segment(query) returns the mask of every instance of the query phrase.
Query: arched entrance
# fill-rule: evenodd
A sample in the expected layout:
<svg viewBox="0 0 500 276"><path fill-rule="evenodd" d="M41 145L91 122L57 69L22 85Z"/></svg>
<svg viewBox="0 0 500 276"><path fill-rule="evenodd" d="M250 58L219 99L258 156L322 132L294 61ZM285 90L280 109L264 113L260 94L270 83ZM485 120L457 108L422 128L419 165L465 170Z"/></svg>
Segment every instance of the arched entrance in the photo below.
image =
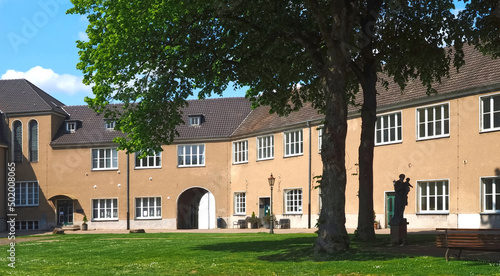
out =
<svg viewBox="0 0 500 276"><path fill-rule="evenodd" d="M190 188L181 193L177 201L177 229L214 229L216 225L215 208L215 198L211 192L203 188L195 187L197 188Z"/></svg>
<svg viewBox="0 0 500 276"><path fill-rule="evenodd" d="M214 229L216 225L215 210L215 199L213 194L205 188L189 188L182 193L177 200L177 229Z"/></svg>

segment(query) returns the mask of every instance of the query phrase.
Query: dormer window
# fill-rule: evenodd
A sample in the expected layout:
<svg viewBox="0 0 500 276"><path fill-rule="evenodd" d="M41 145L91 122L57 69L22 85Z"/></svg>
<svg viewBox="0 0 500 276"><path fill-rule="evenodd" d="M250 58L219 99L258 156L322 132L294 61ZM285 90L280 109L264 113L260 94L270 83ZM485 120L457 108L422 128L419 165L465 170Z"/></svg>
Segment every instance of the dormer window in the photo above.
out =
<svg viewBox="0 0 500 276"><path fill-rule="evenodd" d="M116 126L116 121L114 120L106 120L105 123L105 129L108 130L114 130Z"/></svg>
<svg viewBox="0 0 500 276"><path fill-rule="evenodd" d="M72 133L74 133L76 131L77 127L77 122L75 121L71 121L73 122L66 122L66 131Z"/></svg>
<svg viewBox="0 0 500 276"><path fill-rule="evenodd" d="M197 126L201 125L203 117L202 115L191 115L187 117L189 118L189 125L192 126Z"/></svg>

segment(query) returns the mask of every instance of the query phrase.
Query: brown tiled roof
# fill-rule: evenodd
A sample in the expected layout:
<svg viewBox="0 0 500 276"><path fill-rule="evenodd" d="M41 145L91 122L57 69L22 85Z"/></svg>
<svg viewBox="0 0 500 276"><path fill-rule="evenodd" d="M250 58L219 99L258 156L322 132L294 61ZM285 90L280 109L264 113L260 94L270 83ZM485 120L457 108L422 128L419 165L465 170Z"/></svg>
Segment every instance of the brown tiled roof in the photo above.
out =
<svg viewBox="0 0 500 276"><path fill-rule="evenodd" d="M6 114L13 113L42 112L53 111L64 115L66 114L62 108L65 105L25 79L13 79L11 80L0 80L0 111Z"/></svg>
<svg viewBox="0 0 500 276"><path fill-rule="evenodd" d="M461 67L458 73L455 68L450 69L450 78L444 77L441 83L437 83L433 86L438 93L437 95L427 96L426 89L419 80L414 80L410 82L403 92L401 90L398 85L391 83L388 90L378 86L378 94L377 101L379 107L398 104L409 103L418 99L432 101L433 98L438 98L446 94L452 96L451 94L457 94L471 90L477 89L479 93L485 91L488 87L500 84L500 59L493 60L490 56L486 56L475 50L473 46L464 46L465 65Z"/></svg>
<svg viewBox="0 0 500 276"><path fill-rule="evenodd" d="M177 127L180 136L176 140L212 139L229 138L233 132L247 116L251 109L251 105L249 101L244 98L220 98L218 99L194 100L188 100L188 106L182 110L185 124ZM119 131L109 130L105 130L105 121L103 116L97 114L86 106L68 106L64 108L70 115L69 120L77 120L81 122L75 133L67 133L65 130L65 125L61 126L60 130L51 144L56 146L73 145L85 145L87 146L112 143L113 138L119 136L124 137L125 135ZM201 125L197 126L188 126L188 115L201 115L205 118Z"/></svg>
<svg viewBox="0 0 500 276"><path fill-rule="evenodd" d="M500 59L494 60L491 57L482 55L471 46L466 46L464 50L466 64L460 68L459 74L454 68L451 70L449 78L443 78L441 83L434 84L434 88L437 90L438 94L430 96L426 96L426 88L422 85L420 81L415 80L409 83L403 92L396 83L391 83L388 90L380 86L377 89L379 94L377 98L378 109L389 109L392 107L410 106L438 100L442 100L443 97L457 97L464 93L484 93L493 90L500 91ZM279 117L275 114L269 115L269 107L260 107L254 110L242 124L233 134L235 136L241 136L267 132L278 128L282 128L310 120L313 121L325 118L309 106L306 106L297 112L292 113L287 117ZM349 106L350 117L356 117L360 115L359 111L360 107ZM362 99L361 91L357 96ZM363 101L358 100L359 104Z"/></svg>
<svg viewBox="0 0 500 276"><path fill-rule="evenodd" d="M240 97L236 97L234 98L220 98L200 100L192 100L188 101L189 106L183 109L183 119L186 123L177 127L180 136L177 140L190 139L229 138L251 111L251 104L247 99ZM189 126L188 121L188 117L191 115L203 115L203 120L200 126Z"/></svg>
<svg viewBox="0 0 500 276"><path fill-rule="evenodd" d="M113 138L120 136L124 137L125 135L119 131L105 129L105 121L102 114L98 114L86 105L82 105L78 106L68 106L64 107L65 111L70 115L66 121L77 121L77 130L73 133L66 132L66 124L61 125L59 130L52 142L51 145L83 145L88 146L112 143Z"/></svg>
<svg viewBox="0 0 500 276"><path fill-rule="evenodd" d="M276 114L269 114L270 107L259 107L253 110L240 126L233 134L234 137L266 132L285 127L307 122L308 121L319 121L323 119L325 115L318 114L317 110L313 109L310 104L305 104L299 111L290 113L287 117L281 117Z"/></svg>

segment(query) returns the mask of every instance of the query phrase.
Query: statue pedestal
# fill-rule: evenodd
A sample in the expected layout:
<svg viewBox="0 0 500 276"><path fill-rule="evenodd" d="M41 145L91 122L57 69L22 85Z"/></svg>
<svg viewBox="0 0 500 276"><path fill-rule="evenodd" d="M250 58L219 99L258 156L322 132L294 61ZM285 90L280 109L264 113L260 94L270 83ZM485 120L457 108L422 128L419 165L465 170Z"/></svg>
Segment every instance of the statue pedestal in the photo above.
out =
<svg viewBox="0 0 500 276"><path fill-rule="evenodd" d="M407 226L408 222L404 217L399 224L391 224L390 233L391 240L391 244L406 244L407 236Z"/></svg>

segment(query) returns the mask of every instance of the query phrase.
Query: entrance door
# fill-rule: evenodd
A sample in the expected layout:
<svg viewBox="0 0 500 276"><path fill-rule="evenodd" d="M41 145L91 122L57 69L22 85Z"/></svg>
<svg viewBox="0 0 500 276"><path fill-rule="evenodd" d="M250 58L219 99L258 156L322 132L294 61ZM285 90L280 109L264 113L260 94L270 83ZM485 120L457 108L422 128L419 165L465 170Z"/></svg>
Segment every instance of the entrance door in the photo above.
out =
<svg viewBox="0 0 500 276"><path fill-rule="evenodd" d="M270 198L268 197L261 197L263 198L259 198L259 218L261 218L261 222L263 218L270 213Z"/></svg>
<svg viewBox="0 0 500 276"><path fill-rule="evenodd" d="M394 215L394 210L395 196L395 192L387 192L386 195L386 227L389 228L390 228L390 222L392 219Z"/></svg>
<svg viewBox="0 0 500 276"><path fill-rule="evenodd" d="M73 201L71 200L58 200L57 203L58 221L58 225L73 225Z"/></svg>
<svg viewBox="0 0 500 276"><path fill-rule="evenodd" d="M215 199L212 193L205 189L196 187L185 190L179 197L177 203L177 229L214 229L216 226Z"/></svg>

